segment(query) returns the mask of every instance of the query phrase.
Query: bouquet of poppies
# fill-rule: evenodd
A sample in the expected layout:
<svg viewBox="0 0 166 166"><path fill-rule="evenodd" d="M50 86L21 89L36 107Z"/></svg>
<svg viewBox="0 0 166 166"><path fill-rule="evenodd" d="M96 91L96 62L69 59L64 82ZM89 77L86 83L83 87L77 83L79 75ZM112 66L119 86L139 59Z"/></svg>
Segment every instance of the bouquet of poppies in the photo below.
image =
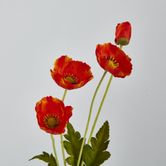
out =
<svg viewBox="0 0 166 166"><path fill-rule="evenodd" d="M103 74L100 80L95 89L90 106L89 115L87 119L86 127L83 137L79 132L75 130L73 126L69 121L69 120L72 115L73 106L65 106L64 102L67 91L68 91L83 87L86 84L93 79L93 75L91 69L89 65L83 62L75 60L66 55L63 55L56 59L54 65L53 69L50 70L50 74L57 85L64 89L64 93L62 99L50 96L43 97L40 101L37 102L35 108L37 120L39 127L46 132L50 134L51 139L53 148L53 153L48 153L44 151L42 154L37 155L29 160L38 159L48 164L48 166L61 166L58 159L59 153L57 156L56 148L54 140L54 135L60 135L60 141L64 166L70 165L73 166L98 166L102 164L110 158L111 154L107 149L109 142L109 122L105 121L104 123L94 136L94 130L97 122L108 91L112 80L113 76L119 78L124 78L130 75L132 68L131 60L129 56L123 51L122 52L122 47L128 45L131 37L131 24L127 21L117 24L115 32L115 45L111 43L98 44L95 51L97 60L99 64L104 70ZM92 126L89 126L91 118L94 102L101 85L107 73L110 74L110 79L109 79L99 107L95 114L95 119ZM90 128L90 133L87 138L87 133Z"/></svg>

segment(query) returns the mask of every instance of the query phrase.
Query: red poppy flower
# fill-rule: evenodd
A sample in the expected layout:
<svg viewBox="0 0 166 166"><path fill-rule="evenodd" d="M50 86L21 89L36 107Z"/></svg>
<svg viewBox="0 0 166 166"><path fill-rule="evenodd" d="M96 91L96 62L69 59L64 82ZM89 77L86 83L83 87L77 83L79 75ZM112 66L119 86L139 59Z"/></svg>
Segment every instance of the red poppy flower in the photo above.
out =
<svg viewBox="0 0 166 166"><path fill-rule="evenodd" d="M51 75L55 82L60 86L66 89L70 89L68 90L79 88L83 86L89 81L93 78L93 76L90 69L90 66L85 63L79 61L75 61L70 58L67 56L62 56L56 60L54 66L53 70L49 70L51 71Z"/></svg>
<svg viewBox="0 0 166 166"><path fill-rule="evenodd" d="M65 131L65 127L68 122L70 117L71 117L72 113L72 108L71 106L67 106L65 107L63 102L60 100L56 98L49 96L50 97L45 97L40 100L40 101L36 103L36 107L35 107L38 123L41 129L51 134L60 134L64 132Z"/></svg>
<svg viewBox="0 0 166 166"><path fill-rule="evenodd" d="M128 22L125 22L117 24L115 34L115 43L118 45L123 45L121 46L126 45L129 43L131 36L131 24Z"/></svg>
<svg viewBox="0 0 166 166"><path fill-rule="evenodd" d="M101 67L107 71L109 71L113 76L118 77L124 78L125 76L130 75L132 68L131 60L121 49L116 46L111 44L112 43L106 43L102 45L97 45L96 52L96 54L97 60Z"/></svg>

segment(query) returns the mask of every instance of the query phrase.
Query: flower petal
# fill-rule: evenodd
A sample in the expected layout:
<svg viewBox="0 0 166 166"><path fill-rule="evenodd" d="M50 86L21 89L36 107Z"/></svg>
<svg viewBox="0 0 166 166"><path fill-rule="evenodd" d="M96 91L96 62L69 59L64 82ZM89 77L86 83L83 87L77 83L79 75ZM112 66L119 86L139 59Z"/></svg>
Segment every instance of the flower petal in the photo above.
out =
<svg viewBox="0 0 166 166"><path fill-rule="evenodd" d="M89 81L93 78L93 76L90 69L90 66L85 63L84 63L80 61L75 61L70 58L66 57L68 56L65 56L58 58L55 63L54 68L55 69L51 70L51 75L54 81L60 86L66 89L70 89L68 90L79 88L83 86Z"/></svg>
<svg viewBox="0 0 166 166"><path fill-rule="evenodd" d="M132 68L131 60L121 49L114 45L110 43L106 43L104 44L98 44L96 48L96 54L97 60L100 66L107 71L108 71L113 75L116 77L120 77L123 78L128 75L130 75Z"/></svg>
<svg viewBox="0 0 166 166"><path fill-rule="evenodd" d="M50 96L42 98L39 102L36 103L36 108L35 106L37 120L40 128L48 133L55 134L60 134L64 132L65 131L65 127L69 120L69 119L72 115L72 108L71 106L67 106L65 107L63 102L60 100L56 98L54 98Z"/></svg>

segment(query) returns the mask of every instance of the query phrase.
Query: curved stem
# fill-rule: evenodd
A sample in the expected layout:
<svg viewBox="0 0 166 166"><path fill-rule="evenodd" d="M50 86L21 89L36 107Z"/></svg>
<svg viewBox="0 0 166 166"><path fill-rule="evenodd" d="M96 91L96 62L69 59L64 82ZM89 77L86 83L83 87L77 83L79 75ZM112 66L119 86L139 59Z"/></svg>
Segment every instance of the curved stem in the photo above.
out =
<svg viewBox="0 0 166 166"><path fill-rule="evenodd" d="M54 138L52 134L50 134L52 143L53 150L57 164L57 166L59 166L59 163L56 151L55 145Z"/></svg>
<svg viewBox="0 0 166 166"><path fill-rule="evenodd" d="M100 113L105 100L105 98L107 94L109 88L113 77L113 76L112 74L109 80L106 88L102 99L97 113L92 127L88 141L88 145L89 144L94 131L96 124L97 121Z"/></svg>
<svg viewBox="0 0 166 166"><path fill-rule="evenodd" d="M60 134L60 138L61 146L62 154L64 166L66 166L65 154L63 142L63 136L64 135ZM63 102L65 98L67 93L67 89L65 89L62 99Z"/></svg>
<svg viewBox="0 0 166 166"><path fill-rule="evenodd" d="M91 102L90 109L87 122L85 131L82 143L80 150L79 157L78 156L77 166L81 165L80 164L82 154L83 150L83 147L85 143L86 137L88 130L91 117L92 111L93 106L95 98L96 98L96 95L104 78L107 72L108 71L105 71L102 76L97 86L95 91Z"/></svg>

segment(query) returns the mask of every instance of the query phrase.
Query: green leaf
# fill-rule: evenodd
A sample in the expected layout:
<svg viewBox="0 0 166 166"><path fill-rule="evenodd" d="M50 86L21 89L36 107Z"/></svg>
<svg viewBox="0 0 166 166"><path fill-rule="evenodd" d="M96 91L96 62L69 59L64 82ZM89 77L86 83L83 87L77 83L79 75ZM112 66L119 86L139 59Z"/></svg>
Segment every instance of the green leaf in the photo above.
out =
<svg viewBox="0 0 166 166"><path fill-rule="evenodd" d="M65 146L66 151L69 155L69 156L66 160L68 164L73 166L77 166L77 163L78 159L81 146L83 139L78 131L75 131L71 123L68 123L67 126L67 134L66 134L63 136L67 139L63 142L64 144L64 148Z"/></svg>
<svg viewBox="0 0 166 166"><path fill-rule="evenodd" d="M49 166L57 166L56 160L55 159L53 155L51 153L50 156L47 152L43 152L43 154L37 155L30 159L30 160L37 159L41 160L49 164L47 165Z"/></svg>
<svg viewBox="0 0 166 166"><path fill-rule="evenodd" d="M85 161L86 166L98 166L100 165L106 160L110 157L110 153L107 151L106 150L108 146L109 142L109 125L108 121L106 121L99 130L96 135L96 137L92 137L91 140L91 145L86 144L84 147L83 152L83 156L82 156L84 163Z"/></svg>

